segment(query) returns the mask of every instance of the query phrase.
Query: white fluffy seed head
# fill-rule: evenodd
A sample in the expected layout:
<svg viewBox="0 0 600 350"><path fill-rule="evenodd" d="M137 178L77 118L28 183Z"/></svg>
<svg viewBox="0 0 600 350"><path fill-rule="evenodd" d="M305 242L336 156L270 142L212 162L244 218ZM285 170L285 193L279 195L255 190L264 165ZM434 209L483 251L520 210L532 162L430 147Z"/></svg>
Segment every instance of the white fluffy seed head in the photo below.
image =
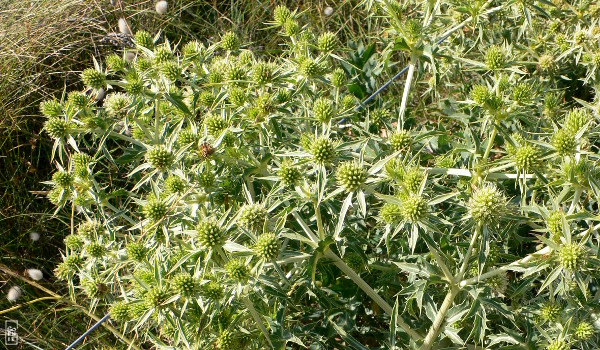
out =
<svg viewBox="0 0 600 350"><path fill-rule="evenodd" d="M37 242L40 238L40 234L37 232L30 232L30 239L35 242Z"/></svg>
<svg viewBox="0 0 600 350"><path fill-rule="evenodd" d="M324 13L327 17L328 16L332 15L333 12L333 8L329 6L328 6L324 9Z"/></svg>
<svg viewBox="0 0 600 350"><path fill-rule="evenodd" d="M18 286L14 286L10 288L7 294L7 298L10 302L14 302L20 297L22 293L20 288Z"/></svg>
<svg viewBox="0 0 600 350"><path fill-rule="evenodd" d="M167 13L168 9L168 2L163 0L156 3L156 11L159 15L163 15Z"/></svg>
<svg viewBox="0 0 600 350"><path fill-rule="evenodd" d="M42 279L43 277L43 272L38 269L28 269L27 272L31 279L38 281Z"/></svg>
<svg viewBox="0 0 600 350"><path fill-rule="evenodd" d="M130 32L129 26L126 19L124 18L120 18L118 22L118 25L120 33L124 34L128 34L131 35L131 30Z"/></svg>

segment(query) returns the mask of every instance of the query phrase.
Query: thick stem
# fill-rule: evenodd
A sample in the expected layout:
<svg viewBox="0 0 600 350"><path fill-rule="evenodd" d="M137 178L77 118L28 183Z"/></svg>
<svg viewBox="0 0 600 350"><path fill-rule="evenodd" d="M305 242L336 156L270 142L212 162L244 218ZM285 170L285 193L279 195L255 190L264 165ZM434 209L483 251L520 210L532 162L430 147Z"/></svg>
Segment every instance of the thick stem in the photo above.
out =
<svg viewBox="0 0 600 350"><path fill-rule="evenodd" d="M326 257L333 260L335 265L347 275L351 280L383 309L390 317L393 313L393 308L380 296L353 270L348 266L331 250L327 250L325 254ZM416 340L423 339L421 335L415 331L401 319L397 317L397 325L401 328L412 338Z"/></svg>
<svg viewBox="0 0 600 350"><path fill-rule="evenodd" d="M472 254L473 249L478 239L482 229L481 225L478 224L470 242L470 244L468 249L466 253L460 270L457 276L456 277L456 281L461 281L467 268Z"/></svg>
<svg viewBox="0 0 600 350"><path fill-rule="evenodd" d="M325 238L325 231L324 229L323 222L319 206L318 205L316 200L313 200L313 204L317 223L318 229L319 239L324 240Z"/></svg>
<svg viewBox="0 0 600 350"><path fill-rule="evenodd" d="M456 286L452 286L450 290L447 294L438 312L428 333L420 349L423 350L430 350L440 331L443 323L445 319L447 313L452 305L457 294L458 294L459 290Z"/></svg>

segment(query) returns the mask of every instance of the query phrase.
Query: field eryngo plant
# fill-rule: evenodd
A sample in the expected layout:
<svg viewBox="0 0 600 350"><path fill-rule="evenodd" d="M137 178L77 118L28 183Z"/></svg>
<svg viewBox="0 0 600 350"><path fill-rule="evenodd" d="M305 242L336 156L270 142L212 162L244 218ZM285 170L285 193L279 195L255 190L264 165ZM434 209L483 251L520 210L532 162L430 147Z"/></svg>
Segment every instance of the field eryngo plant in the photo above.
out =
<svg viewBox="0 0 600 350"><path fill-rule="evenodd" d="M71 206L79 226L65 240L67 251L55 274L71 283L73 297L87 298L90 307L110 313L113 322L140 347L216 349L245 348L415 348L592 349L598 347L598 177L598 103L593 97L598 79L599 27L592 17L599 9L586 4L466 1L411 3L385 1L363 4L387 21L378 63L371 48L344 49L334 32L316 34L301 26L299 13L278 6L270 26L280 31L284 50L279 57L255 55L232 30L212 44L156 42L149 33L136 32L135 59L116 56L81 73L87 90L43 103L47 133L54 138L58 169L50 183L49 199L59 206ZM402 90L392 89L365 105L356 103L373 90L372 79L397 57L409 64Z"/></svg>

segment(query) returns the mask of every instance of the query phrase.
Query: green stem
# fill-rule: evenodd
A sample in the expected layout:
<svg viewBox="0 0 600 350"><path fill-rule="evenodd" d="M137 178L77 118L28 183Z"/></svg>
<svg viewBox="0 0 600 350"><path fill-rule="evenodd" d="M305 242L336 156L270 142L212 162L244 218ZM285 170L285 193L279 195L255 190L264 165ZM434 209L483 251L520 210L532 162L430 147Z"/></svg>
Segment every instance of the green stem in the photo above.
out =
<svg viewBox="0 0 600 350"><path fill-rule="evenodd" d="M393 308L374 290L353 270L331 250L327 250L325 254L326 257L334 261L334 264L341 270L362 290L384 310L384 312L391 316L393 315ZM398 316L397 321L398 326L404 330L410 337L416 340L422 339L422 336L414 330L400 318Z"/></svg>
<svg viewBox="0 0 600 350"><path fill-rule="evenodd" d="M325 238L325 232L323 224L323 222L321 214L320 209L316 200L313 200L313 204L317 223L318 228L318 232L320 240L324 240Z"/></svg>
<svg viewBox="0 0 600 350"><path fill-rule="evenodd" d="M487 160L491 151L491 149L494 143L495 138L497 134L497 129L495 124L494 124L491 132L487 146L484 154L482 159L484 163L487 163Z"/></svg>
<svg viewBox="0 0 600 350"><path fill-rule="evenodd" d="M577 186L575 190L571 204L568 211L568 215L572 214L575 210L578 203L583 192L583 191L582 187L578 186Z"/></svg>
<svg viewBox="0 0 600 350"><path fill-rule="evenodd" d="M437 263L441 269L448 282L453 283L454 283L454 278L452 274L442 258L441 257L435 248L427 244L430 251ZM430 233L430 237L433 239L433 238Z"/></svg>
<svg viewBox="0 0 600 350"><path fill-rule="evenodd" d="M460 270L457 276L456 277L456 281L461 281L467 268L472 254L473 249L478 239L482 229L481 225L478 224L470 242L469 248L468 249L466 253Z"/></svg>
<svg viewBox="0 0 600 350"><path fill-rule="evenodd" d="M453 285L450 290L447 294L437 314L429 331L424 340L423 344L420 349L423 350L430 350L432 347L434 342L437 338L440 331L446 315L453 303L455 298L459 291L457 287Z"/></svg>

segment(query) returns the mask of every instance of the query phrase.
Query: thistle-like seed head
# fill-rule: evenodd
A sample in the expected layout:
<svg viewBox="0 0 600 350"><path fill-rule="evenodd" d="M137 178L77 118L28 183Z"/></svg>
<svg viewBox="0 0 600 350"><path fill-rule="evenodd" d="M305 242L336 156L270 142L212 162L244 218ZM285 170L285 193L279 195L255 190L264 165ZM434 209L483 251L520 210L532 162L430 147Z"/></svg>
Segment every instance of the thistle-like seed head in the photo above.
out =
<svg viewBox="0 0 600 350"><path fill-rule="evenodd" d="M555 132L552 138L552 145L555 149L558 154L562 156L569 156L575 154L577 146L577 143L574 135L570 132L565 129L560 129Z"/></svg>
<svg viewBox="0 0 600 350"><path fill-rule="evenodd" d="M318 37L317 44L317 46L320 51L325 53L333 51L337 46L337 39L335 34L331 32L327 32L322 34Z"/></svg>
<svg viewBox="0 0 600 350"><path fill-rule="evenodd" d="M249 270L247 266L246 261L242 259L232 259L226 264L225 269L228 277L234 281L239 282L246 282L248 278L249 274Z"/></svg>
<svg viewBox="0 0 600 350"><path fill-rule="evenodd" d="M93 68L88 68L83 71L81 75L82 81L87 87L97 90L104 88L106 84L105 80L106 78L104 73L100 72Z"/></svg>
<svg viewBox="0 0 600 350"><path fill-rule="evenodd" d="M84 241L82 237L78 235L74 234L70 234L65 237L64 240L66 247L74 251L78 251L83 247L84 243Z"/></svg>
<svg viewBox="0 0 600 350"><path fill-rule="evenodd" d="M174 154L165 147L161 145L159 145L151 148L146 151L145 156L146 161L150 163L154 168L161 170L167 170L173 165L175 158Z"/></svg>
<svg viewBox="0 0 600 350"><path fill-rule="evenodd" d="M77 91L73 91L68 94L68 98L67 98L69 105L74 107L79 110L86 108L89 104L90 103L90 99L85 93Z"/></svg>
<svg viewBox="0 0 600 350"><path fill-rule="evenodd" d="M558 258L561 266L565 269L571 271L576 271L580 269L585 266L586 260L586 249L578 244L572 243L568 243L561 246L558 252Z"/></svg>
<svg viewBox="0 0 600 350"><path fill-rule="evenodd" d="M290 36L294 36L298 34L300 30L300 26L296 20L290 17L286 19L283 26L285 35Z"/></svg>
<svg viewBox="0 0 600 350"><path fill-rule="evenodd" d="M485 225L490 225L501 219L506 210L506 201L502 193L495 187L491 185L486 185L476 190L472 195L469 201L468 206L471 216L475 222Z"/></svg>
<svg viewBox="0 0 600 350"><path fill-rule="evenodd" d="M173 175L168 177L165 181L164 186L166 194L180 194L184 192L186 187L185 184L184 180L177 176Z"/></svg>
<svg viewBox="0 0 600 350"><path fill-rule="evenodd" d="M142 211L145 217L150 219L151 222L156 222L160 220L167 215L168 209L168 205L161 200L154 197L155 196L151 196L147 199L147 203L142 207Z"/></svg>
<svg viewBox="0 0 600 350"><path fill-rule="evenodd" d="M338 183L348 192L352 192L357 190L361 188L364 184L367 178L367 172L360 164L353 162L345 162L340 165L336 173L336 178Z"/></svg>
<svg viewBox="0 0 600 350"><path fill-rule="evenodd" d="M254 82L260 85L264 85L269 83L273 80L275 72L275 66L269 62L260 61L255 64L252 73L252 77Z"/></svg>
<svg viewBox="0 0 600 350"><path fill-rule="evenodd" d="M540 314L542 321L553 322L555 322L559 320L562 311L562 307L558 304L550 302L548 302L543 305L542 306L540 310Z"/></svg>
<svg viewBox="0 0 600 350"><path fill-rule="evenodd" d="M308 78L317 76L323 73L323 68L319 63L314 60L310 58L305 58L300 61L299 72L303 75Z"/></svg>
<svg viewBox="0 0 600 350"><path fill-rule="evenodd" d="M402 221L403 219L402 209L399 205L390 203L385 203L380 210L379 216L384 223L391 225L396 224Z"/></svg>
<svg viewBox="0 0 600 350"><path fill-rule="evenodd" d="M170 60L165 62L160 65L160 71L163 77L167 80L171 82L175 82L176 81L180 78L182 73L182 69L178 62Z"/></svg>
<svg viewBox="0 0 600 350"><path fill-rule="evenodd" d="M40 110L43 115L49 117L57 117L61 115L62 113L62 106L60 102L55 99L51 99L53 100L46 100L40 103Z"/></svg>
<svg viewBox="0 0 600 350"><path fill-rule="evenodd" d="M198 239L202 246L210 249L215 248L221 247L225 243L226 237L226 232L221 228L216 220L212 219L203 219L196 227Z"/></svg>
<svg viewBox="0 0 600 350"><path fill-rule="evenodd" d="M131 242L126 245L126 251L127 255L130 259L134 261L141 262L145 260L147 251L143 243L139 242Z"/></svg>
<svg viewBox="0 0 600 350"><path fill-rule="evenodd" d="M126 302L122 301L118 301L118 302L113 303L109 311L111 319L116 320L114 321L121 322L128 321L129 319L129 314L128 305Z"/></svg>
<svg viewBox="0 0 600 350"><path fill-rule="evenodd" d="M504 50L500 46L494 45L488 48L485 54L485 63L488 69L493 70L497 70L503 68L506 62L506 58Z"/></svg>
<svg viewBox="0 0 600 350"><path fill-rule="evenodd" d="M152 50L154 46L153 38L152 37L148 32L141 30L136 32L134 39L135 42L138 46L146 48Z"/></svg>
<svg viewBox="0 0 600 350"><path fill-rule="evenodd" d="M347 80L346 75L346 74L342 68L337 68L331 73L331 77L330 80L332 85L338 89L346 85Z"/></svg>
<svg viewBox="0 0 600 350"><path fill-rule="evenodd" d="M72 125L68 122L60 118L54 117L49 118L44 124L44 128L52 138L57 139L63 139L69 136L71 131Z"/></svg>
<svg viewBox="0 0 600 350"><path fill-rule="evenodd" d="M216 301L220 300L223 296L224 295L224 291L223 287L219 282L215 281L211 281L207 283L203 285L202 284L201 291L202 295L212 301Z"/></svg>
<svg viewBox="0 0 600 350"><path fill-rule="evenodd" d="M310 148L311 153L313 161L318 164L323 165L330 164L336 156L335 146L333 141L326 137L320 137L315 139Z"/></svg>
<svg viewBox="0 0 600 350"><path fill-rule="evenodd" d="M234 51L238 49L240 45L239 39L235 33L231 31L224 33L221 39L220 46L222 49L230 51Z"/></svg>
<svg viewBox="0 0 600 350"><path fill-rule="evenodd" d="M574 328L572 333L574 338L578 340L585 341L590 340L595 333L595 330L592 324L588 322L584 321L580 321Z"/></svg>
<svg viewBox="0 0 600 350"><path fill-rule="evenodd" d="M115 117L124 117L128 111L128 107L132 102L131 98L125 93L118 92L116 93L112 93L107 96L104 105L106 111L108 116Z"/></svg>
<svg viewBox="0 0 600 350"><path fill-rule="evenodd" d="M94 221L88 221L82 222L79 226L77 230L77 234L88 239L93 239L97 236L104 234L104 229L102 226L102 224L97 221L93 220Z"/></svg>
<svg viewBox="0 0 600 350"><path fill-rule="evenodd" d="M405 130L400 130L390 136L389 141L394 151L405 151L409 149L412 143L412 139L409 131Z"/></svg>
<svg viewBox="0 0 600 350"><path fill-rule="evenodd" d="M573 135L577 134L581 128L582 128L592 119L590 114L585 109L581 108L577 108L570 111L566 114L565 120L563 124L563 128L569 133Z"/></svg>
<svg viewBox="0 0 600 350"><path fill-rule="evenodd" d="M63 171L57 171L59 172L54 173L52 177L52 179L56 185L62 188L69 188L73 183L73 177L69 172Z"/></svg>
<svg viewBox="0 0 600 350"><path fill-rule="evenodd" d="M471 98L476 104L480 106L484 106L489 99L490 97L490 92L487 86L479 84L472 87L470 94Z"/></svg>
<svg viewBox="0 0 600 350"><path fill-rule="evenodd" d="M154 49L154 61L159 64L161 64L169 61L172 60L173 56L173 52L171 51L170 47L164 44L162 45L156 46Z"/></svg>
<svg viewBox="0 0 600 350"><path fill-rule="evenodd" d="M209 114L204 117L203 123L206 128L207 132L211 135L215 137L219 136L222 131L228 127L228 123L222 116L213 114Z"/></svg>
<svg viewBox="0 0 600 350"><path fill-rule="evenodd" d="M303 177L298 167L295 166L289 162L283 162L277 172L277 174L281 182L286 186L293 186L298 183L298 181Z"/></svg>
<svg viewBox="0 0 600 350"><path fill-rule="evenodd" d="M288 8L284 5L278 5L274 10L273 14L274 22L280 26L284 25L287 20L292 16L292 14L289 8Z"/></svg>
<svg viewBox="0 0 600 350"><path fill-rule="evenodd" d="M358 273L362 272L365 269L364 262L360 254L353 252L349 252L351 253L347 253L344 257L344 262L353 270Z"/></svg>
<svg viewBox="0 0 600 350"><path fill-rule="evenodd" d="M198 288L198 281L192 276L188 273L179 273L173 277L171 283L177 293L184 297L191 297L195 295Z"/></svg>
<svg viewBox="0 0 600 350"><path fill-rule="evenodd" d="M538 65L541 70L545 72L552 72L554 69L554 58L552 55L548 54L544 54L539 57L538 61Z"/></svg>
<svg viewBox="0 0 600 350"><path fill-rule="evenodd" d="M322 123L327 123L334 117L335 111L333 101L323 97L320 97L314 101L313 106L313 112L315 119Z"/></svg>
<svg viewBox="0 0 600 350"><path fill-rule="evenodd" d="M429 211L429 208L426 200L419 195L415 194L411 194L403 199L401 209L402 217L407 221L414 224L424 219L427 215Z"/></svg>
<svg viewBox="0 0 600 350"><path fill-rule="evenodd" d="M255 204L247 204L242 207L240 211L239 221L239 225L249 231L256 233L261 233L263 229L268 213L265 207L261 204L253 203Z"/></svg>
<svg viewBox="0 0 600 350"><path fill-rule="evenodd" d="M106 250L105 246L97 242L90 242L85 246L85 250L91 257L96 258L101 258L106 254Z"/></svg>
<svg viewBox="0 0 600 350"><path fill-rule="evenodd" d="M539 165L540 159L540 152L537 147L527 144L517 148L514 152L513 156L516 166L516 168L522 171L529 171L535 168Z"/></svg>
<svg viewBox="0 0 600 350"><path fill-rule="evenodd" d="M262 259L268 260L272 260L276 258L279 254L280 244L278 239L274 233L262 233L258 238L254 246L254 251L257 256Z"/></svg>
<svg viewBox="0 0 600 350"><path fill-rule="evenodd" d="M164 302L168 299L168 295L165 289L159 286L154 286L145 293L144 300L146 307L150 309L153 308L157 308L161 307Z"/></svg>
<svg viewBox="0 0 600 350"><path fill-rule="evenodd" d="M569 350L570 348L568 344L565 341L561 340L554 340L556 341L552 341L546 348L546 350Z"/></svg>

